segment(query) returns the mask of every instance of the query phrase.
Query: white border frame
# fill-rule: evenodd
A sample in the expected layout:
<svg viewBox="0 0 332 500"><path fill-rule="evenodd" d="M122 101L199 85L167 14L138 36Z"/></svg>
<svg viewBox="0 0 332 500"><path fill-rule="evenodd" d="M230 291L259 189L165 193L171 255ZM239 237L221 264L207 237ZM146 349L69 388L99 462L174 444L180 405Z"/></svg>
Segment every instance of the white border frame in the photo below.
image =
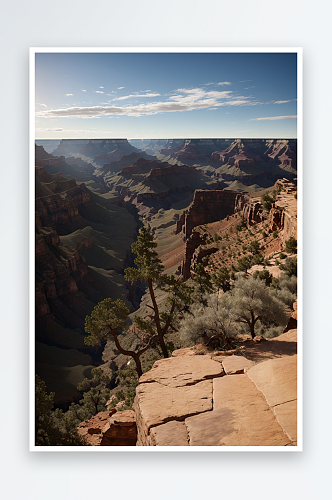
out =
<svg viewBox="0 0 332 500"><path fill-rule="evenodd" d="M294 452L303 451L303 51L302 47L157 47L30 47L29 74L29 451L48 452L61 452L65 451L76 452L114 452L172 452L176 451L191 452L197 451L226 452L234 451L257 452ZM109 446L105 447L65 446L35 446L35 408L34 403L35 381L35 146L35 53L68 53L80 53L206 53L297 53L297 149L298 169L297 180L298 224L298 313L297 319L298 339L297 389L298 394L297 417L297 446L263 446L259 447L247 446L230 446L224 447L214 446L184 447L180 446L158 447L125 447Z"/></svg>

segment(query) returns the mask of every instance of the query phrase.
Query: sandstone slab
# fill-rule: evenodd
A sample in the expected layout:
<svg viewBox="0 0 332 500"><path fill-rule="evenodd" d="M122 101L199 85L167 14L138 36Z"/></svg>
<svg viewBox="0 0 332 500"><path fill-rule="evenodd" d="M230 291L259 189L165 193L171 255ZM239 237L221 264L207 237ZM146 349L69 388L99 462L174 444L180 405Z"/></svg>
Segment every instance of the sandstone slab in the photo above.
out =
<svg viewBox="0 0 332 500"><path fill-rule="evenodd" d="M138 432L138 445L147 445L148 441L149 429L172 420L184 420L186 417L207 411L212 409L212 380L207 380L194 385L175 387L164 385L157 382L143 383L139 384L136 390L135 407Z"/></svg>
<svg viewBox="0 0 332 500"><path fill-rule="evenodd" d="M211 356L207 355L197 355L195 356L182 356L159 360L155 362L152 369L141 376L139 380L139 384L155 382L171 387L178 387L196 384L204 380L222 376L224 373L221 364L211 359Z"/></svg>
<svg viewBox="0 0 332 500"><path fill-rule="evenodd" d="M253 366L254 366L254 362L248 359L247 360L244 356L240 356L232 355L234 356L226 357L222 360L222 364L226 374L228 375L235 374L239 374L243 373Z"/></svg>
<svg viewBox="0 0 332 500"><path fill-rule="evenodd" d="M247 373L249 377L254 383L259 390L263 393L269 406L273 406L288 402L297 399L297 355L287 356L279 358L271 359L264 362L260 363L249 369Z"/></svg>
<svg viewBox="0 0 332 500"><path fill-rule="evenodd" d="M175 357L187 355L192 356L196 354L194 350L190 347L186 348L183 348L174 350L172 353L172 357Z"/></svg>
<svg viewBox="0 0 332 500"><path fill-rule="evenodd" d="M275 406L273 410L276 416L276 419L292 442L297 442L297 401L295 400L286 403Z"/></svg>
<svg viewBox="0 0 332 500"><path fill-rule="evenodd" d="M186 418L185 422L188 429L190 446L286 446L290 441L277 421L273 412L267 404L265 398L246 374L242 374L214 379L213 384L213 393L214 407L212 411Z"/></svg>
<svg viewBox="0 0 332 500"><path fill-rule="evenodd" d="M189 446L188 439L188 432L185 422L173 421L168 422L168 423L151 428L149 438L149 442L150 446Z"/></svg>

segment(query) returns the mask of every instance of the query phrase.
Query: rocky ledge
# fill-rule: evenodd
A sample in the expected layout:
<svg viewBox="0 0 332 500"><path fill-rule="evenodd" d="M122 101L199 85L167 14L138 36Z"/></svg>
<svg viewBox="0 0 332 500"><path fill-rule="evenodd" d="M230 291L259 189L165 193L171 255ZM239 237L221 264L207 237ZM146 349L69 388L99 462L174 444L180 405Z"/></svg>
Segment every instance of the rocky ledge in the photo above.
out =
<svg viewBox="0 0 332 500"><path fill-rule="evenodd" d="M295 446L297 439L297 379L296 330L290 330L277 338L265 341L256 337L257 342L249 340L244 343L243 347L229 356L223 351L210 354L203 354L190 348L173 351L173 358L156 361L152 369L140 378L134 405L137 425L137 446Z"/></svg>
<svg viewBox="0 0 332 500"><path fill-rule="evenodd" d="M82 422L78 427L78 432L85 441L88 446L136 446L137 432L136 428L135 413L131 410L126 410L118 413L116 409L112 409L114 410L101 412L90 419Z"/></svg>

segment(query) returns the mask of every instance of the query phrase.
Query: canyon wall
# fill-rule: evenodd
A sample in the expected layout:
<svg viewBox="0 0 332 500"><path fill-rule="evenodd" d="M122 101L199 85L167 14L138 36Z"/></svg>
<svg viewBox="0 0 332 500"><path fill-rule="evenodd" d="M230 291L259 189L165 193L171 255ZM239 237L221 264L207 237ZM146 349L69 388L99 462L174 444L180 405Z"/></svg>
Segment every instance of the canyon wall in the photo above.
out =
<svg viewBox="0 0 332 500"><path fill-rule="evenodd" d="M182 213L177 222L176 233L182 232L185 239L189 238L194 227L200 225L220 220L235 212L235 207L239 204L239 200L244 196L242 193L235 192L228 190L221 191L217 190L196 190L192 204Z"/></svg>

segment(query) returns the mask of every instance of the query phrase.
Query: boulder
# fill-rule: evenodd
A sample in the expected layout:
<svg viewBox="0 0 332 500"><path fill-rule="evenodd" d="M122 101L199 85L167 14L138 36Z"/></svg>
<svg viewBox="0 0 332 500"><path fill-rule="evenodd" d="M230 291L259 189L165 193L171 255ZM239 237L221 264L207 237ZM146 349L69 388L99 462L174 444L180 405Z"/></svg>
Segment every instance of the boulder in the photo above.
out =
<svg viewBox="0 0 332 500"><path fill-rule="evenodd" d="M102 429L102 438L100 444L102 446L136 446L137 434L135 411L131 410L126 410L121 412L116 412L108 421Z"/></svg>
<svg viewBox="0 0 332 500"><path fill-rule="evenodd" d="M136 446L137 434L135 412L131 410L120 412L118 412L114 409L109 411L100 412L92 418L81 423L78 427L78 432L84 439L88 446Z"/></svg>

